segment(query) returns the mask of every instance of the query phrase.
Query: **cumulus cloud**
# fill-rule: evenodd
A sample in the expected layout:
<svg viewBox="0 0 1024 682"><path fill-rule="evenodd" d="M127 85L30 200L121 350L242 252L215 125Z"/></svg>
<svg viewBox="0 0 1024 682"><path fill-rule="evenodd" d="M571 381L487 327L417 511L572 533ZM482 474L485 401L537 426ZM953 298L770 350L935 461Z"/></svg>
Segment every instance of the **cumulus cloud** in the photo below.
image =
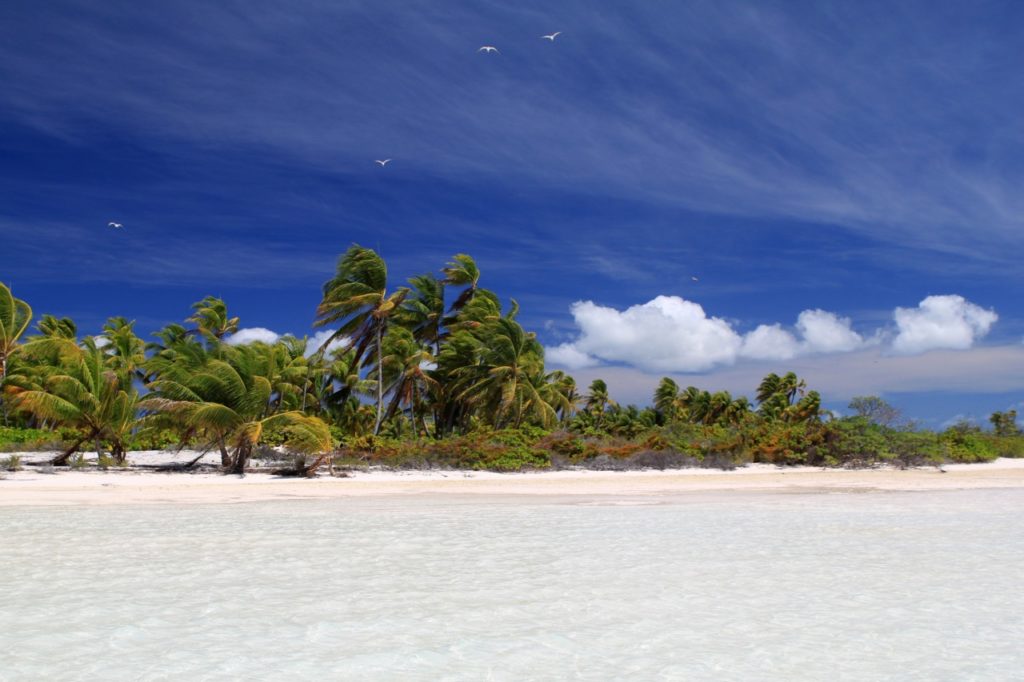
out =
<svg viewBox="0 0 1024 682"><path fill-rule="evenodd" d="M853 329L851 319L820 309L808 309L800 313L791 331L780 324L763 324L741 336L728 321L707 314L699 304L674 296L660 296L648 302L621 311L587 301L574 303L570 310L580 331L576 340L547 349L547 358L552 364L575 370L611 363L628 365L649 372L698 372L733 364L740 359L755 361L778 361L807 356L852 352L879 345L885 335L881 329L868 338ZM893 350L901 354L913 354L935 349L966 349L986 333L998 317L993 311L983 309L959 296L933 296L925 299L915 308L897 308L894 313L898 329L892 344Z"/></svg>
<svg viewBox="0 0 1024 682"><path fill-rule="evenodd" d="M601 363L598 360L577 349L573 343L564 343L560 345L545 349L545 356L546 360L556 365L570 369L578 369L595 366Z"/></svg>
<svg viewBox="0 0 1024 682"><path fill-rule="evenodd" d="M795 326L802 336L806 352L830 353L835 352L848 352L862 347L865 343L864 338L852 330L850 318L839 318L836 314L819 309L801 311Z"/></svg>
<svg viewBox="0 0 1024 682"><path fill-rule="evenodd" d="M290 334L279 334L270 329L258 327L240 329L225 340L230 345L242 345L257 342L272 344L287 336L294 336ZM305 354L308 357L316 353L327 339L337 331L334 329L321 329L308 338ZM345 345L348 341L348 337L342 337L329 343L327 347L328 352Z"/></svg>
<svg viewBox="0 0 1024 682"><path fill-rule="evenodd" d="M759 360L786 360L795 357L801 348L795 336L782 328L778 323L771 325L761 325L744 336L743 345L740 351L740 355L747 358Z"/></svg>
<svg viewBox="0 0 1024 682"><path fill-rule="evenodd" d="M338 330L329 328L317 331L308 339L307 346L306 355L309 356L317 352L328 338ZM326 349L328 353L338 348L345 346L349 341L348 337L340 337L329 343Z"/></svg>
<svg viewBox="0 0 1024 682"><path fill-rule="evenodd" d="M958 295L927 296L916 308L895 308L894 317L898 331L892 342L892 349L899 354L914 354L936 349L967 349L972 347L975 341L985 336L999 317L993 310L986 310Z"/></svg>
<svg viewBox="0 0 1024 682"><path fill-rule="evenodd" d="M280 337L280 335L266 328L258 327L240 329L226 339L226 343L230 345L243 345L257 342L261 342L271 344L277 341Z"/></svg>
<svg viewBox="0 0 1024 682"><path fill-rule="evenodd" d="M556 356L570 356L573 352L607 361L624 363L654 371L701 371L734 359L742 343L741 337L722 319L707 316L700 305L675 296L659 296L650 302L620 311L588 301L574 303L571 310L580 331L580 337L571 344L563 344Z"/></svg>

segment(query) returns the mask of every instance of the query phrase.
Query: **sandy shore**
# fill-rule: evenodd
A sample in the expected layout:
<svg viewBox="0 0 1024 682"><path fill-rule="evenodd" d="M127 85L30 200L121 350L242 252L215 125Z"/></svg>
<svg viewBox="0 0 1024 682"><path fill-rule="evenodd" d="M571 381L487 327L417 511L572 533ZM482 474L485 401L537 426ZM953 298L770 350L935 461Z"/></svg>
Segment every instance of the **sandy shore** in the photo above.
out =
<svg viewBox="0 0 1024 682"><path fill-rule="evenodd" d="M806 467L781 468L769 465L752 465L731 471L699 469L625 472L565 471L512 474L464 471L355 472L344 478L289 479L265 474L249 474L244 477L207 473L160 473L149 471L62 471L50 474L32 470L4 473L0 482L0 506L43 505L95 505L155 503L231 503L276 500L408 495L509 495L575 497L651 497L718 491L830 493L845 492L947 490L998 488L1024 488L1024 459L1000 459L987 464L947 465L944 473L935 468L847 470ZM183 461L196 455L187 452L175 453L132 453L130 459L135 464ZM23 453L26 461L40 459L39 453Z"/></svg>

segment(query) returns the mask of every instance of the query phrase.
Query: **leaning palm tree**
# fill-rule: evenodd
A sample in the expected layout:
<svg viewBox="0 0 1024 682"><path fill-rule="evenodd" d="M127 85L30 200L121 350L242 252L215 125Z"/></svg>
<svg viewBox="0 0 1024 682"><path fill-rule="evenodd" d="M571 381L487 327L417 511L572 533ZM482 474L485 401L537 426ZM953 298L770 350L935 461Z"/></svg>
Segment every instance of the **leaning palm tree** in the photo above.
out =
<svg viewBox="0 0 1024 682"><path fill-rule="evenodd" d="M98 454L101 450L100 441L105 440L111 443L113 454L121 464L124 460L127 439L135 423L139 397L130 385L124 385L117 372L108 367L106 354L92 343L87 343L74 358L62 366L57 373L48 376L41 387L13 392L16 406L56 425L74 428L79 434L69 447L51 461L53 465L62 466L84 442L96 441Z"/></svg>
<svg viewBox="0 0 1024 682"><path fill-rule="evenodd" d="M339 328L324 341L321 352L332 342L343 338L347 339L346 348L354 348L356 364L361 362L367 353L376 353L377 379L377 414L374 433L379 433L383 415L383 383L382 343L389 321L410 291L402 287L392 294L387 294L387 268L382 258L373 250L354 244L339 260L335 276L324 284L322 300L316 311L315 328L339 323Z"/></svg>
<svg viewBox="0 0 1024 682"><path fill-rule="evenodd" d="M134 332L135 321L129 321L123 317L111 317L104 326L102 338L107 342L102 349L110 355L110 364L121 376L123 382L127 384L133 379L144 379L144 374L141 368L146 360L145 353L145 344Z"/></svg>
<svg viewBox="0 0 1024 682"><path fill-rule="evenodd" d="M473 258L466 254L456 254L442 271L445 276L444 283L448 285L466 287L456 299L453 304L451 309L453 313L457 313L464 308L469 301L473 299L477 291L480 276L480 272Z"/></svg>
<svg viewBox="0 0 1024 682"><path fill-rule="evenodd" d="M445 282L429 274L424 274L409 279L411 293L405 300L396 319L401 325L411 330L414 336L419 342L431 345L435 354L439 352L444 335L445 314L444 291Z"/></svg>
<svg viewBox="0 0 1024 682"><path fill-rule="evenodd" d="M44 314L36 325L43 338L71 340L77 338L77 326L71 318L66 317L58 318L50 314Z"/></svg>
<svg viewBox="0 0 1024 682"><path fill-rule="evenodd" d="M654 404L661 417L665 421L672 421L675 417L679 388L675 381L668 377L663 377L660 381L655 391L654 398Z"/></svg>
<svg viewBox="0 0 1024 682"><path fill-rule="evenodd" d="M509 426L518 427L527 416L543 427L552 426L557 418L555 410L540 394L543 383L543 349L533 334L526 333L516 321L500 317L488 325L481 335L482 349L480 363L456 370L458 397L481 411L482 416L496 428Z"/></svg>
<svg viewBox="0 0 1024 682"><path fill-rule="evenodd" d="M139 404L143 409L173 416L192 433L206 438L209 444L225 446L231 451L225 468L227 473L243 474L253 450L258 445L267 429L278 428L286 435L285 447L301 452L322 452L332 447L329 428L319 418L305 415L297 410L268 415L273 391L271 381L256 372L257 359L255 354L235 348L222 359L210 359L196 371L173 378L159 378L151 384L152 394Z"/></svg>
<svg viewBox="0 0 1024 682"><path fill-rule="evenodd" d="M32 309L25 301L15 298L8 287L0 281L0 403L3 413L4 423L7 424L7 408L3 401L3 393L7 372L8 360L15 350L21 337L29 326L32 318Z"/></svg>
<svg viewBox="0 0 1024 682"><path fill-rule="evenodd" d="M192 308L194 312L186 321L196 324L194 332L215 342L221 341L224 337L237 331L239 323L239 317L229 317L226 304L223 300L213 296L207 296L202 300L193 304Z"/></svg>
<svg viewBox="0 0 1024 682"><path fill-rule="evenodd" d="M397 327L389 335L384 344L386 351L382 358L385 368L384 376L388 387L386 391L392 395L384 420L390 419L401 409L407 409L414 432L426 434L425 405L427 396L436 391L439 385L437 380L431 375L431 371L436 365L435 358L428 348L417 341L412 332L405 328Z"/></svg>

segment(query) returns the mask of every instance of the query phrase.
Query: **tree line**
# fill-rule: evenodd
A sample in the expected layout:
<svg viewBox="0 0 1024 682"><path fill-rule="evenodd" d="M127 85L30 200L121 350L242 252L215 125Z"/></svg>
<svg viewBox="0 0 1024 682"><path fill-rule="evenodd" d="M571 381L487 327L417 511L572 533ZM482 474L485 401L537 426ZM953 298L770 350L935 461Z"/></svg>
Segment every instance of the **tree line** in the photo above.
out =
<svg viewBox="0 0 1024 682"><path fill-rule="evenodd" d="M110 317L99 336L80 336L74 320L44 314L29 335L34 311L0 282L0 409L7 438L25 440L29 431L59 435L60 449L51 464L64 466L85 447L122 465L130 448L183 445L219 452L224 472L244 473L257 447L269 443L301 456L305 473L338 456L388 464L426 458L430 464L509 469L631 460L676 463L711 461L844 464L856 455L874 461L914 454L933 459L1012 454L1019 437L1015 411L992 414L995 445L965 426L953 438L897 427L895 411L878 397L858 398L851 405L857 415L839 420L822 410L820 395L793 373L770 374L758 385L755 401L660 380L651 407L619 406L599 378L582 393L570 375L545 369L543 346L516 321L519 308L514 300L506 308L495 293L480 286L480 271L471 256L457 253L439 272L410 277L404 286L391 288L385 261L373 250L355 244L342 254L314 313L314 327L332 330L317 348L306 338L282 337L273 342L231 343L240 323L220 298L208 297L194 304L184 322L165 325L148 342L136 334L133 320Z"/></svg>

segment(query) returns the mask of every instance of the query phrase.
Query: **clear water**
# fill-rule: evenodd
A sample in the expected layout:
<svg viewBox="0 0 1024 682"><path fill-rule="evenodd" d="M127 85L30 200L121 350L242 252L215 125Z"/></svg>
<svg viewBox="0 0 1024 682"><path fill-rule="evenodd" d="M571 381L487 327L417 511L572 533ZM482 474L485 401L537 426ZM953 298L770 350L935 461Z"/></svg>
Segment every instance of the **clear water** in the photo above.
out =
<svg viewBox="0 0 1024 682"><path fill-rule="evenodd" d="M1024 590L1024 490L927 493L683 496L652 504L461 498L418 498L283 502L240 505L0 509L0 564L6 584L0 595L0 679L193 680L214 679L503 680L545 679L718 680L1020 680L1024 666Z"/></svg>

